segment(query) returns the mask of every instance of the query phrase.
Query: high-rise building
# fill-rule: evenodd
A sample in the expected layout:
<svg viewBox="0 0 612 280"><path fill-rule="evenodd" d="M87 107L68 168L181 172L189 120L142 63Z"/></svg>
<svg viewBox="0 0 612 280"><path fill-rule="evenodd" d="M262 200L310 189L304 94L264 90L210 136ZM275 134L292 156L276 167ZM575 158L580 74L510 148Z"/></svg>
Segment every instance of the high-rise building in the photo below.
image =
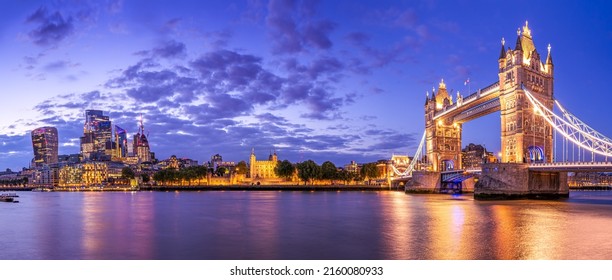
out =
<svg viewBox="0 0 612 280"><path fill-rule="evenodd" d="M104 116L102 110L86 110L85 115L84 135L81 139L81 152L84 158L91 158L93 157L97 159L106 154L107 154L107 149L108 143L112 143L112 125L109 116Z"/></svg>
<svg viewBox="0 0 612 280"><path fill-rule="evenodd" d="M56 127L42 127L36 129L31 132L32 142L34 154L34 165L39 167L45 165L56 163L58 162L58 133Z"/></svg>
<svg viewBox="0 0 612 280"><path fill-rule="evenodd" d="M138 158L140 162L151 162L152 160L149 143L144 131L144 126L143 121L141 115L140 127L138 133L134 135L133 148L134 153Z"/></svg>
<svg viewBox="0 0 612 280"><path fill-rule="evenodd" d="M119 158L122 158L127 157L128 153L127 135L127 131L123 129L116 125L115 126L115 138L116 152L115 156Z"/></svg>

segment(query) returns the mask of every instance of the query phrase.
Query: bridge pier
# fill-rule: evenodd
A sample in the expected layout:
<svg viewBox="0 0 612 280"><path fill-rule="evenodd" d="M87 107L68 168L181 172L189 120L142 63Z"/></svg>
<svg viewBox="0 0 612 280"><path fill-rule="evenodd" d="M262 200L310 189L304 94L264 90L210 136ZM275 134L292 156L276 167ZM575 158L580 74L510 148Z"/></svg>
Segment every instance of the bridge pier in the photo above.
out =
<svg viewBox="0 0 612 280"><path fill-rule="evenodd" d="M473 177L465 178L458 180L447 181L448 177L452 178L452 175L463 174L463 170L459 170L455 172L419 171L414 171L411 180L406 182L404 189L406 193L449 193L458 191L462 193L469 193L474 191L475 181Z"/></svg>
<svg viewBox="0 0 612 280"><path fill-rule="evenodd" d="M475 199L523 199L527 198L540 199L556 199L569 197L569 190L567 182L567 172L561 171L529 171L529 164L523 163L488 163L483 165L482 170L482 174L475 186L474 195Z"/></svg>
<svg viewBox="0 0 612 280"><path fill-rule="evenodd" d="M412 176L412 180L406 183L405 188L405 192L410 193L436 193L440 190L441 186L441 172L431 171L413 171Z"/></svg>

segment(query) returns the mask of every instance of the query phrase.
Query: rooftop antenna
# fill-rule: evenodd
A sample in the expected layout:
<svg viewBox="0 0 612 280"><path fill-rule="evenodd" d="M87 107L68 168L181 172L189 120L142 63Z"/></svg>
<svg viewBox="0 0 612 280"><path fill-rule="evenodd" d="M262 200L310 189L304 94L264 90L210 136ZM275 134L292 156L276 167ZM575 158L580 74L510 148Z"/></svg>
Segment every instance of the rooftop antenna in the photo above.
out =
<svg viewBox="0 0 612 280"><path fill-rule="evenodd" d="M141 112L140 117L140 128L142 132L143 136L144 134L144 130L143 117Z"/></svg>

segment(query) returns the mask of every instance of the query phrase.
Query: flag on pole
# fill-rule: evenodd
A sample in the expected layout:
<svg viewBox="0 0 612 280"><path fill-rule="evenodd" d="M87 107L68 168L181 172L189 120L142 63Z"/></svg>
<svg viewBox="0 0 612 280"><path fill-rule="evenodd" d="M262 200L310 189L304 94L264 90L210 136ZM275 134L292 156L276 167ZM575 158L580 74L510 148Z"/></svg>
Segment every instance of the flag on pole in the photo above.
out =
<svg viewBox="0 0 612 280"><path fill-rule="evenodd" d="M470 83L469 78L464 82L464 86L468 85Z"/></svg>

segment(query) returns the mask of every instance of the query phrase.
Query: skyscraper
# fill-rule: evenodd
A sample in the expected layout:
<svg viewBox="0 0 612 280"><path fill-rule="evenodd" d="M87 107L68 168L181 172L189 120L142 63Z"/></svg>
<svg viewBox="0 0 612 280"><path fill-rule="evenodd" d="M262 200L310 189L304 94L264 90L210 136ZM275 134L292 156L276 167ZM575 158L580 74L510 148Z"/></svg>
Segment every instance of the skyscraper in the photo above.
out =
<svg viewBox="0 0 612 280"><path fill-rule="evenodd" d="M109 116L104 116L102 110L86 110L85 115L84 135L81 139L81 152L84 158L90 158L93 156L96 158L100 158L101 156L106 154L108 143L112 143L112 125Z"/></svg>
<svg viewBox="0 0 612 280"><path fill-rule="evenodd" d="M149 143L144 131L144 126L143 121L141 116L139 132L134 135L133 150L135 154L138 158L140 162L149 162L152 160Z"/></svg>
<svg viewBox="0 0 612 280"><path fill-rule="evenodd" d="M32 142L34 154L34 165L39 167L47 164L58 163L58 133L56 127L42 127L36 129L31 132Z"/></svg>
<svg viewBox="0 0 612 280"><path fill-rule="evenodd" d="M128 153L127 136L127 131L123 129L116 125L115 126L115 135L116 151L117 151L115 156L119 158L127 157Z"/></svg>

